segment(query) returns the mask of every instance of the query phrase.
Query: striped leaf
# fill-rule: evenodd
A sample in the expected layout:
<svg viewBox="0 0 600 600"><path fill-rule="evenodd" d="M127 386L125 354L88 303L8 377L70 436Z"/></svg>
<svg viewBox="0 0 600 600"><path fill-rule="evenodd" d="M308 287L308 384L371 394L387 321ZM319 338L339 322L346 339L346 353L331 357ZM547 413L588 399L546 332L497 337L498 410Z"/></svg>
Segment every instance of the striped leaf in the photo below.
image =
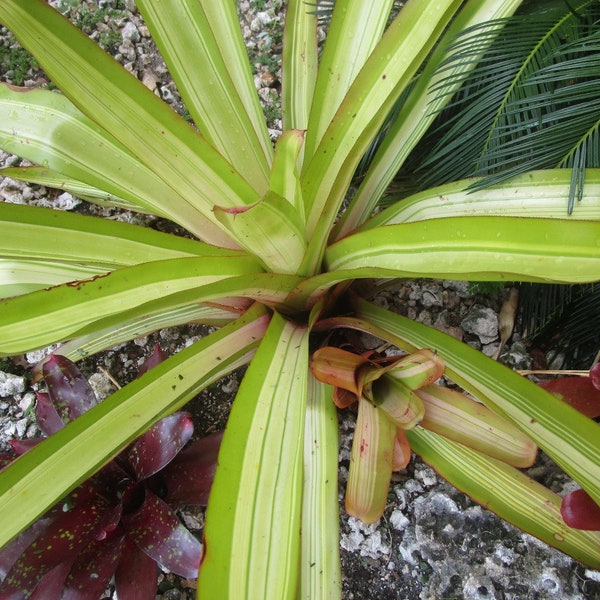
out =
<svg viewBox="0 0 600 600"><path fill-rule="evenodd" d="M164 0L159 3L152 0L139 0L137 5L165 61L190 114L204 136L232 165L236 165L243 177L260 193L266 193L270 163L272 159L272 147L250 70L250 65L237 20L234 3L227 1Z"/></svg>
<svg viewBox="0 0 600 600"><path fill-rule="evenodd" d="M577 481L599 503L600 495L600 426L540 387L478 351L446 334L391 312L383 310L361 300L356 300L358 321L356 326L384 339L410 352L421 347L435 348L446 360L446 375L491 409L513 421L524 432L567 473Z"/></svg>
<svg viewBox="0 0 600 600"><path fill-rule="evenodd" d="M406 432L415 453L419 455L453 485L502 518L580 561L596 569L600 569L600 536L598 532L585 531L568 527L560 515L561 498L557 495L511 466L421 428Z"/></svg>
<svg viewBox="0 0 600 600"><path fill-rule="evenodd" d="M304 474L302 507L300 581L298 600L313 600L320 598L333 600L341 597L341 579L339 549L338 457L338 422L335 406L332 400L332 388L309 375L308 382L308 392L304 438Z"/></svg>
<svg viewBox="0 0 600 600"><path fill-rule="evenodd" d="M326 252L326 262L329 271L356 270L356 277L423 277L495 281L591 282L596 280L600 271L600 247L598 243L599 224L592 221L572 221L565 219L530 219L511 217L478 217L436 219L375 228L349 236L330 246Z"/></svg>
<svg viewBox="0 0 600 600"><path fill-rule="evenodd" d="M219 453L219 464L209 500L205 533L205 552L198 579L198 592L202 597L262 600L266 598L296 599L299 572L304 442L304 431L306 415L308 355L308 328L292 324L276 313L245 376L235 400Z"/></svg>
<svg viewBox="0 0 600 600"><path fill-rule="evenodd" d="M161 363L149 372L121 389L22 456L0 474L0 500L4 509L0 512L0 548L12 538L83 481L158 420L180 408L202 389L237 367L247 362L266 328L268 317L262 308L256 307L235 322L204 338Z"/></svg>

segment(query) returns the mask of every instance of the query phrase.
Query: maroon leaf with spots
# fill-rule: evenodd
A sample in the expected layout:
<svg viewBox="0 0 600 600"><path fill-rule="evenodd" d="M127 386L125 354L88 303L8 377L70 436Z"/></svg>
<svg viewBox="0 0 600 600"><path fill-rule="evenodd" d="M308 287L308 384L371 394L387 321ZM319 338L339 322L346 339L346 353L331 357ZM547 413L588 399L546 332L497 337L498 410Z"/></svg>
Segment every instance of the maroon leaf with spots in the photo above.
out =
<svg viewBox="0 0 600 600"><path fill-rule="evenodd" d="M216 469L218 454L223 434L220 432L209 435L194 442L179 454L159 476L166 489L166 495L165 500L170 503L198 504L204 506L208 504L209 494Z"/></svg>
<svg viewBox="0 0 600 600"><path fill-rule="evenodd" d="M178 412L159 421L137 440L131 447L127 456L130 465L138 481L148 478L164 468L182 449L192 436L193 432L193 424L188 413Z"/></svg>
<svg viewBox="0 0 600 600"><path fill-rule="evenodd" d="M100 540L96 539L91 541L76 558L64 582L64 592L61 600L95 600L100 597L106 589L118 565L124 543L124 534L118 533Z"/></svg>
<svg viewBox="0 0 600 600"><path fill-rule="evenodd" d="M71 568L72 561L65 561L52 569L41 579L36 589L28 600L62 600L65 580Z"/></svg>
<svg viewBox="0 0 600 600"><path fill-rule="evenodd" d="M600 508L588 494L583 489L579 489L567 494L563 499L561 507L561 515L567 525L576 529L600 531Z"/></svg>
<svg viewBox="0 0 600 600"><path fill-rule="evenodd" d="M0 551L0 576L5 577L22 553L48 526L52 522L48 517L35 522L7 545Z"/></svg>
<svg viewBox="0 0 600 600"><path fill-rule="evenodd" d="M120 562L115 574L115 586L119 600L154 600L156 593L156 585L158 570L156 562L142 550L130 539L126 538Z"/></svg>
<svg viewBox="0 0 600 600"><path fill-rule="evenodd" d="M75 489L69 495L56 505L54 510L63 511L67 511L74 507L87 504L97 498L101 498L110 499L110 507L114 506L117 508L112 513L114 522L117 523L120 517L121 505L121 498L124 491L129 482L127 476L121 468L113 462L111 462L98 472ZM110 523L106 527L111 528Z"/></svg>
<svg viewBox="0 0 600 600"><path fill-rule="evenodd" d="M48 511L45 516L0 551L0 576L6 576L0 587L0 598L17 600L30 597L34 600L95 600L101 597L114 573L120 600L153 600L156 589L157 563L182 576L196 577L200 560L201 544L181 523L173 508L180 503L206 504L215 469L221 433L195 442L187 449L183 450L193 433L193 424L188 413L177 412L158 422L120 454ZM40 371L49 391L39 393L35 416L43 432L49 436L96 403L93 392L76 366L63 357L47 359ZM12 453L0 455L0 465L6 464L42 440L14 440ZM164 356L156 350L146 365L160 362Z"/></svg>
<svg viewBox="0 0 600 600"><path fill-rule="evenodd" d="M201 553L201 544L182 524L172 509L163 500L147 489L146 496L140 508L132 514L124 515L123 522L129 536L138 546L158 563L172 572L184 577L192 578L197 576Z"/></svg>
<svg viewBox="0 0 600 600"><path fill-rule="evenodd" d="M24 551L10 569L0 587L0 598L9 598L28 597L39 583L43 576L56 566L65 561L72 561L88 543L112 521L114 508L106 498L98 497L87 503L76 506L57 516L50 524Z"/></svg>
<svg viewBox="0 0 600 600"><path fill-rule="evenodd" d="M41 366L42 376L48 388L48 393L57 412L65 424L73 420L97 404L97 399L88 381L72 361L61 355L50 355Z"/></svg>

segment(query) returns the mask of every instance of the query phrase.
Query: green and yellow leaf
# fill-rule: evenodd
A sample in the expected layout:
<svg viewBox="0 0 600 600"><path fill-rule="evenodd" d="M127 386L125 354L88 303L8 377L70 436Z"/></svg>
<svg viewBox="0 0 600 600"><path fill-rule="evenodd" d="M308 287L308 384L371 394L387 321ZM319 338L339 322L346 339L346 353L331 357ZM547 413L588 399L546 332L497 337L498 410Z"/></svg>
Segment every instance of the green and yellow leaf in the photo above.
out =
<svg viewBox="0 0 600 600"><path fill-rule="evenodd" d="M419 455L453 485L502 518L595 569L600 568L600 536L598 532L578 530L567 526L560 515L561 498L557 495L509 465L421 428L417 428L406 433L414 450Z"/></svg>
<svg viewBox="0 0 600 600"><path fill-rule="evenodd" d="M264 309L257 305L237 321L204 338L161 363L142 377L132 382L26 453L0 473L0 500L4 509L0 512L0 547L2 547L61 498L96 471L155 422L180 408L201 390L234 369L248 362L267 326L269 318Z"/></svg>
<svg viewBox="0 0 600 600"><path fill-rule="evenodd" d="M308 328L292 324L275 312L268 330L243 380L233 406L219 454L219 464L209 501L205 534L205 551L198 582L199 595L209 598L263 599L268 598L295 599L299 579L300 539L303 493L304 433L306 416L308 353Z"/></svg>

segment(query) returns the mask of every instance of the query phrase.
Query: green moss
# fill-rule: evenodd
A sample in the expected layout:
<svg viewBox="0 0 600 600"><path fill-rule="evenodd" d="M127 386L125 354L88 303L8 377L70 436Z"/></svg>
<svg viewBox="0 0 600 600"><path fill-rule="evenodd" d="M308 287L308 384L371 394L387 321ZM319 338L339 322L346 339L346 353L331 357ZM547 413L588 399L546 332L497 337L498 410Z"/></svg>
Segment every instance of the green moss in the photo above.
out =
<svg viewBox="0 0 600 600"><path fill-rule="evenodd" d="M114 56L117 51L118 47L122 40L121 35L117 32L111 30L105 33L101 33L98 38L98 44L109 53Z"/></svg>
<svg viewBox="0 0 600 600"><path fill-rule="evenodd" d="M273 90L270 90L271 103L264 106L264 112L267 123L271 124L282 117L282 113L277 93Z"/></svg>
<svg viewBox="0 0 600 600"><path fill-rule="evenodd" d="M39 71L40 67L36 60L24 49L19 45L14 37L3 28L0 31L2 39L2 43L0 43L0 72L2 75L2 79L18 86L22 86L30 70Z"/></svg>
<svg viewBox="0 0 600 600"><path fill-rule="evenodd" d="M112 19L121 19L126 16L125 4L122 0L116 4L116 8L105 8L101 9L96 7L90 8L90 5L79 0L62 0L58 9L67 17L82 31L89 36L97 32L99 23L106 23ZM122 40L120 33L118 31L108 30L110 31L99 32L94 36L99 46L112 55L116 54L118 47Z"/></svg>
<svg viewBox="0 0 600 600"><path fill-rule="evenodd" d="M112 18L118 18L123 16L122 10L114 9L106 9L90 10L85 4L78 12L75 18L74 22L76 26L89 35L95 31L98 24Z"/></svg>

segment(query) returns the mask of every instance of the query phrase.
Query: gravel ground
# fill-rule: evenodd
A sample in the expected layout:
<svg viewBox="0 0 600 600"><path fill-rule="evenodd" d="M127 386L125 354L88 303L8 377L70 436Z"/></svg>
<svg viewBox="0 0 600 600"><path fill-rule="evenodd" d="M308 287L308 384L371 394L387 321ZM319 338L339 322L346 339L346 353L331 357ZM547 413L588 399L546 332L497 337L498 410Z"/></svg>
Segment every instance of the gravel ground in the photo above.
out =
<svg viewBox="0 0 600 600"><path fill-rule="evenodd" d="M466 599L600 599L600 573L588 569L496 518L445 483L428 467L416 459L404 473L396 475L389 492L387 509L379 523L367 526L343 512L343 498L355 415L346 411L340 414L340 467L341 539L344 599ZM493 355L498 347L498 315L505 291L489 296L470 293L465 283L444 281L412 281L377 291L376 300L380 305L435 326ZM60 0L52 2L102 45L142 81L176 109L185 114L178 92L154 47L132 0L95 2ZM279 102L282 2L278 0L240 1L241 26L255 67L255 80L273 139L281 130ZM207 332L198 326L164 330L84 361L81 365L101 399L115 390L108 374L122 385L134 377L138 366L157 341L168 352L174 352ZM25 438L39 435L29 413L35 394L26 384L24 369L41 358L36 352L16 360L0 360L0 444L13 437ZM164 227L161 222L111 209L91 207L68 194L4 179L0 180L0 200L100 214L108 218ZM188 407L198 417L197 435L223 428L232 396L242 375L238 372L205 392ZM35 87L47 83L43 74L19 54L9 36L0 32L0 80ZM194 582L163 575L157 597L165 599L194 598ZM560 493L569 489L570 483L542 456L530 473ZM528 367L531 361L517 332L503 354L501 359L518 368ZM182 519L200 536L204 513L191 509L182 512ZM1 166L17 164L16 158L0 153Z"/></svg>

